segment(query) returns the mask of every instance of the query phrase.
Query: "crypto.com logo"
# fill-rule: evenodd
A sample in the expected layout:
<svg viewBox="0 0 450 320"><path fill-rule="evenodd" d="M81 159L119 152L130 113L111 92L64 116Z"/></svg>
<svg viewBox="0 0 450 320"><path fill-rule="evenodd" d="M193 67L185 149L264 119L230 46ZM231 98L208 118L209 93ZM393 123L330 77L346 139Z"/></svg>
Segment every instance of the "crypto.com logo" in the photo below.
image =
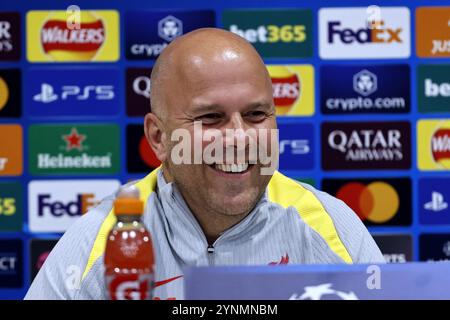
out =
<svg viewBox="0 0 450 320"><path fill-rule="evenodd" d="M183 33L183 25L182 21L178 19L171 15L170 15L158 21L158 35L165 40L169 42L173 40L177 37L182 35Z"/></svg>
<svg viewBox="0 0 450 320"><path fill-rule="evenodd" d="M171 153L171 160L176 165L183 164L232 165L226 171L237 173L243 172L248 169L248 165L261 164L261 175L272 175L278 166L278 129L248 129L244 131L243 129L225 129L225 136L222 131L217 129L210 129L202 130L202 121L195 121L193 136L187 129L179 128L173 131L171 137L171 141L176 143L173 147Z"/></svg>

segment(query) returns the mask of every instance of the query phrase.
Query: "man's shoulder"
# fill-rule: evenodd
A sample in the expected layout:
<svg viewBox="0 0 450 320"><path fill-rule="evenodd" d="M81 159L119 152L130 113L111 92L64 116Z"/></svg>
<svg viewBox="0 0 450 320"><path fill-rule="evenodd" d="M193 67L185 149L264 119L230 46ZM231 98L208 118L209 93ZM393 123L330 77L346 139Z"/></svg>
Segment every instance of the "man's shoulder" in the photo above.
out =
<svg viewBox="0 0 450 320"><path fill-rule="evenodd" d="M334 252L346 262L382 262L383 258L373 239L364 225L361 220L353 210L341 200L323 191L317 189L309 184L292 179L276 171L268 187L268 195L269 201L276 203L284 207L294 207L302 220L313 230L320 235Z"/></svg>

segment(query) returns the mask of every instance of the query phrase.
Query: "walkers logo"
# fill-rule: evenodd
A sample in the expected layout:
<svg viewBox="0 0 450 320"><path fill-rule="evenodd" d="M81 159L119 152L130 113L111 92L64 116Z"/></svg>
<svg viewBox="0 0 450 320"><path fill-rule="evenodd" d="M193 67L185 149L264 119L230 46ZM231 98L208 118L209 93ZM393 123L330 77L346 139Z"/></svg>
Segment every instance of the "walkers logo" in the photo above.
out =
<svg viewBox="0 0 450 320"><path fill-rule="evenodd" d="M368 6L370 7L346 8L323 8L319 10L319 53L321 58L326 59L344 59L355 58L359 59L374 58L408 58L410 55L410 13L408 8L404 7L388 7Z"/></svg>
<svg viewBox="0 0 450 320"><path fill-rule="evenodd" d="M280 170L309 170L314 168L314 126L311 124L302 124L296 123L288 124L278 124L279 134Z"/></svg>
<svg viewBox="0 0 450 320"><path fill-rule="evenodd" d="M27 59L32 62L82 62L117 61L119 58L119 15L117 11L113 10L86 11L82 10L77 12L55 11L29 11L27 14Z"/></svg>
<svg viewBox="0 0 450 320"><path fill-rule="evenodd" d="M29 71L27 75L27 90L26 97L28 112L31 116L38 117L57 117L96 116L113 116L119 113L120 99L118 95L119 89L119 77L118 70L114 68L78 68L74 69L62 68L36 68Z"/></svg>
<svg viewBox="0 0 450 320"><path fill-rule="evenodd" d="M323 170L388 169L409 169L411 165L411 155L410 122L324 122L321 127L322 163Z"/></svg>
<svg viewBox="0 0 450 320"><path fill-rule="evenodd" d="M420 261L435 262L450 261L450 234L422 234L420 236L419 253L420 257Z"/></svg>
<svg viewBox="0 0 450 320"><path fill-rule="evenodd" d="M373 237L376 243L380 249L387 263L404 263L413 261L412 252L413 248L412 239L411 235L402 234L398 234L380 235L375 234Z"/></svg>
<svg viewBox="0 0 450 320"><path fill-rule="evenodd" d="M153 170L158 167L161 163L158 159L149 145L145 137L144 133L144 129L142 125L131 124L127 126L127 168L128 172L133 173L147 173Z"/></svg>
<svg viewBox="0 0 450 320"><path fill-rule="evenodd" d="M310 65L268 65L267 68L271 77L273 89L273 94L277 115L311 116L314 112L314 68Z"/></svg>
<svg viewBox="0 0 450 320"><path fill-rule="evenodd" d="M22 185L18 182L5 182L1 181L0 184L0 231L22 231L23 215Z"/></svg>
<svg viewBox="0 0 450 320"><path fill-rule="evenodd" d="M412 192L410 178L392 178L390 179L355 179L351 180L341 179L324 179L322 183L322 189L334 196L342 200L354 211L367 226L380 226L378 225L389 226L410 225L412 220L412 209L411 200Z"/></svg>
<svg viewBox="0 0 450 320"><path fill-rule="evenodd" d="M21 239L0 239L0 288L21 288L23 285L23 247Z"/></svg>
<svg viewBox="0 0 450 320"><path fill-rule="evenodd" d="M419 120L417 126L418 146L417 150L418 154L418 166L420 170L450 170L450 119L439 119L432 120Z"/></svg>
<svg viewBox="0 0 450 320"><path fill-rule="evenodd" d="M32 282L43 265L48 256L58 241L57 239L32 239L30 242L30 282Z"/></svg>
<svg viewBox="0 0 450 320"><path fill-rule="evenodd" d="M120 166L120 134L118 125L101 124L97 125L77 124L71 125L34 125L30 126L28 134L29 142L29 169L31 173L36 175L43 174L111 174L119 172Z"/></svg>
<svg viewBox="0 0 450 320"><path fill-rule="evenodd" d="M416 49L418 57L450 57L450 7L420 7L416 9Z"/></svg>
<svg viewBox="0 0 450 320"><path fill-rule="evenodd" d="M22 174L23 170L23 137L22 128L20 125L12 124L2 124L0 127L0 176L17 176Z"/></svg>
<svg viewBox="0 0 450 320"><path fill-rule="evenodd" d="M419 111L423 113L436 112L450 112L450 65L420 65L417 70L418 78L417 76L418 98Z"/></svg>
<svg viewBox="0 0 450 320"><path fill-rule="evenodd" d="M21 85L21 74L19 69L0 69L0 118L19 118L22 112Z"/></svg>
<svg viewBox="0 0 450 320"><path fill-rule="evenodd" d="M225 10L222 15L223 28L241 36L254 45L262 57L267 58L274 57L287 58L310 57L313 55L312 11L304 9L300 10L263 10Z"/></svg>
<svg viewBox="0 0 450 320"><path fill-rule="evenodd" d="M2 12L0 15L0 61L11 60L20 60L21 48L21 42L20 38L21 30L21 23L20 14L17 12Z"/></svg>
<svg viewBox="0 0 450 320"><path fill-rule="evenodd" d="M139 60L156 59L168 44L176 38L195 29L206 27L215 27L215 12L210 10L186 11L144 11L130 11L125 13L126 55L127 59L134 60Z"/></svg>
<svg viewBox="0 0 450 320"><path fill-rule="evenodd" d="M29 227L32 232L64 232L83 214L94 207L104 198L115 193L120 186L120 182L116 180L41 180L29 182L28 188L29 218L28 216Z"/></svg>
<svg viewBox="0 0 450 320"><path fill-rule="evenodd" d="M410 111L410 73L408 65L345 66L334 65L334 66L327 65L321 67L321 109L323 113L328 114L378 113L406 113Z"/></svg>
<svg viewBox="0 0 450 320"><path fill-rule="evenodd" d="M152 68L128 68L126 72L126 93L127 115L130 116L144 116L150 112L150 79Z"/></svg>
<svg viewBox="0 0 450 320"><path fill-rule="evenodd" d="M450 209L449 205L450 199L450 180L447 178L423 178L419 180L419 215L421 224L429 224L434 225L443 224L447 225L450 224Z"/></svg>

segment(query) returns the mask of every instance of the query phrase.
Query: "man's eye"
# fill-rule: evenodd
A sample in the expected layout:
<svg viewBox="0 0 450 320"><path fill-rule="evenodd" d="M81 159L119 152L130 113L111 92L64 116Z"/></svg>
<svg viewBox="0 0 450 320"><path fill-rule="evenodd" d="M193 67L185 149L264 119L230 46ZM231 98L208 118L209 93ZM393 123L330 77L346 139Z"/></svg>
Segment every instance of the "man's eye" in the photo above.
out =
<svg viewBox="0 0 450 320"><path fill-rule="evenodd" d="M265 112L261 111L252 111L246 115L246 117L253 121L257 121L265 119L266 117L267 116Z"/></svg>
<svg viewBox="0 0 450 320"><path fill-rule="evenodd" d="M209 113L211 114L206 114L198 117L194 120L199 121L201 121L205 123L212 123L220 121L222 117L221 114L215 113Z"/></svg>

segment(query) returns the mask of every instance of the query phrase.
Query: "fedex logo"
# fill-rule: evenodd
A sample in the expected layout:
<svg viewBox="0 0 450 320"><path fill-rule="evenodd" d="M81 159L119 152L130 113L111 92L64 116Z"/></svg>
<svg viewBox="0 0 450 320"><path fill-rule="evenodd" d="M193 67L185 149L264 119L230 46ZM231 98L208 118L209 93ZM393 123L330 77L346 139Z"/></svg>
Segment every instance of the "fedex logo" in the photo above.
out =
<svg viewBox="0 0 450 320"><path fill-rule="evenodd" d="M363 43L368 43L372 42L381 43L388 43L395 42L402 43L402 40L400 34L402 32L402 28L393 29L385 27L385 22L382 20L376 21L370 26L373 28L363 28L355 30L348 28L343 27L340 21L332 21L328 23L328 42L333 43L339 40L344 43L349 44L354 42Z"/></svg>
<svg viewBox="0 0 450 320"><path fill-rule="evenodd" d="M50 194L46 194L38 195L38 216L42 217L49 214L55 217L61 217L67 215L72 217L79 216L87 212L87 211L98 203L95 199L95 195L91 193L89 194L80 194L76 195L76 200L65 203L61 201L53 201Z"/></svg>
<svg viewBox="0 0 450 320"><path fill-rule="evenodd" d="M350 8L322 8L319 12L319 54L324 59L362 59L373 58L371 59L408 58L410 55L410 13L408 8L404 7L388 7L368 6L370 7Z"/></svg>
<svg viewBox="0 0 450 320"><path fill-rule="evenodd" d="M29 216L29 227L31 232L64 232L82 215L97 205L102 199L115 193L120 186L120 182L116 180L39 180L35 181L31 181L28 186Z"/></svg>

